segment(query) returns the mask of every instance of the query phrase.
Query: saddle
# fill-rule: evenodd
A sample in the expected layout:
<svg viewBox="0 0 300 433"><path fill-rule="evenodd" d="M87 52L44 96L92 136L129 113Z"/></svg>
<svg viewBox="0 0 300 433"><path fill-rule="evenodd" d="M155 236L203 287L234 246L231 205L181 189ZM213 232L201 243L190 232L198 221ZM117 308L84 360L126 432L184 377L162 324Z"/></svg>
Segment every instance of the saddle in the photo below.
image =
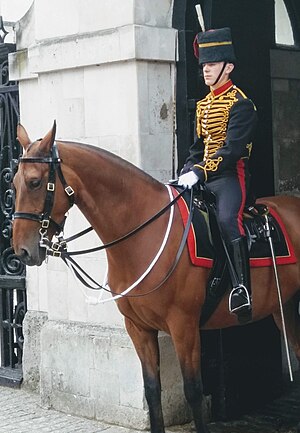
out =
<svg viewBox="0 0 300 433"><path fill-rule="evenodd" d="M210 192L201 190L194 196L194 205L195 209L193 217L192 224L187 241L191 262L196 266L206 267L211 269L207 285L205 303L202 310L200 325L205 324L227 291L230 287L230 278L227 265L227 260L219 227L214 210L214 196ZM278 214L272 209L262 204L251 203L245 207L243 222L248 244L251 267L273 266L272 258L268 239L266 235L265 217L267 214L277 265L292 263L297 263L293 248L283 224ZM189 191L177 202L185 225L188 215Z"/></svg>
<svg viewBox="0 0 300 433"><path fill-rule="evenodd" d="M272 260L268 241L265 230L265 215L268 215L270 230L275 252L277 265L296 263L296 259L292 245L283 223L280 217L275 210L262 204L252 204L246 206L244 210L244 227L247 238L250 255L250 267L272 266ZM188 246L191 262L196 266L212 268L214 262L218 257L221 249L223 249L217 221L213 209L213 199L211 193L201 193L201 195L196 195L194 199L195 211L193 216L192 225L188 238ZM189 192L186 192L182 198L177 202L180 210L184 225L185 225L188 218L189 206Z"/></svg>

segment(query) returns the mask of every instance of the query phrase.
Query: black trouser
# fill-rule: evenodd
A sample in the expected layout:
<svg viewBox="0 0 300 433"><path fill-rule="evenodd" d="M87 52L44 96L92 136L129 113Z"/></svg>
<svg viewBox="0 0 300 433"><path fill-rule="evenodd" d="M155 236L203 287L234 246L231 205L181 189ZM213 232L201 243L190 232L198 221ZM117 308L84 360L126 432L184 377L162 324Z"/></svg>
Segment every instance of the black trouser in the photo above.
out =
<svg viewBox="0 0 300 433"><path fill-rule="evenodd" d="M216 212L221 229L227 243L246 235L243 226L243 211L245 204L249 181L249 174L243 160L239 160L236 169L219 176L213 177L206 182L206 186L209 191L213 192L216 198Z"/></svg>
<svg viewBox="0 0 300 433"><path fill-rule="evenodd" d="M213 178L206 183L207 189L214 193L216 200L216 211L218 220L222 231L222 235L227 245L228 250L235 272L236 278L231 274L233 287L229 300L229 308L231 312L239 313L244 311L251 312L250 297L251 293L249 257L243 222L243 214L250 177L246 166L243 160L237 162L237 168L231 172L226 173L221 176ZM251 316L247 316L248 321Z"/></svg>

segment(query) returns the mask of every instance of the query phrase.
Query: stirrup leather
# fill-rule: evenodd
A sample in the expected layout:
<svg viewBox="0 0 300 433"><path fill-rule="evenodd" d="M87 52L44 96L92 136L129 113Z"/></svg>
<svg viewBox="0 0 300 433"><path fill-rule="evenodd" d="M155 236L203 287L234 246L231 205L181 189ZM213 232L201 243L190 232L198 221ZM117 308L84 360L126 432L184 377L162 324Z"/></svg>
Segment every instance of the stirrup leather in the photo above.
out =
<svg viewBox="0 0 300 433"><path fill-rule="evenodd" d="M240 284L240 285L232 289L232 290L229 296L229 309L230 313L238 313L243 310L250 310L251 308L251 301L250 296L248 291L244 285ZM233 302L233 297L239 297L240 299L240 304L234 307L232 304Z"/></svg>

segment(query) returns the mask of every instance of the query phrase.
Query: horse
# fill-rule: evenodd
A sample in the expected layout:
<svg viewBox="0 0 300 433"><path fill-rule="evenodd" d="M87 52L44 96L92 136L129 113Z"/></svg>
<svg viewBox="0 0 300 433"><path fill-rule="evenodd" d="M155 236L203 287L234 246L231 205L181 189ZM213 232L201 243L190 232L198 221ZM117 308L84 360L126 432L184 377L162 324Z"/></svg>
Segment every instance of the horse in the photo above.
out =
<svg viewBox="0 0 300 433"><path fill-rule="evenodd" d="M55 124L42 139L32 142L23 126L18 124L17 137L23 150L13 182L15 190L15 218L13 222L13 246L15 254L28 266L41 265L45 258L45 249L40 244L41 237L51 238L62 224L71 205L70 196L87 219L103 243L110 243L133 231L133 235L107 249L108 283L114 294L123 294L125 288L137 280L156 254L166 231L171 210L169 209L139 231L134 231L137 227L169 204L170 200L168 187L125 160L109 152L87 144L55 140ZM174 270L170 272L184 232L184 225L177 205L174 204L171 229L165 246L154 267L129 295L121 295L116 300L118 308L124 317L126 329L133 343L141 364L146 401L148 405L151 433L165 433L161 399L161 389L159 371L159 356L158 331L164 331L170 335L179 361L183 379L184 393L191 410L197 433L209 433L202 411L203 387L201 376L201 347L199 322L205 298L209 269L191 265L186 243ZM286 311L287 331L291 345L300 361L300 319L297 311L300 283L300 198L288 196L277 196L261 199L264 204L274 209L281 217L295 250L297 263L278 266L282 295L282 301ZM280 329L281 321L275 280L272 266L251 269L253 311L252 320L257 321L272 314ZM205 324L202 329L218 329L240 325L237 316L228 312L228 294L226 294L214 312ZM45 206L50 204L51 214L45 217ZM52 189L53 197L48 198Z"/></svg>

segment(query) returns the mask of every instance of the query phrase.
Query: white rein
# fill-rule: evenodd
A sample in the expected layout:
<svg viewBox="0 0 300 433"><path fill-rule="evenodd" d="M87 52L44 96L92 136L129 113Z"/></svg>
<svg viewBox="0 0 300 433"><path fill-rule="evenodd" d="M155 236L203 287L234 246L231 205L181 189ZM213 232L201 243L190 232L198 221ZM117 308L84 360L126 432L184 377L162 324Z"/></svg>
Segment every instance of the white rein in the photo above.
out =
<svg viewBox="0 0 300 433"><path fill-rule="evenodd" d="M165 247L168 240L172 225L173 221L174 213L174 206L171 206L169 218L167 227L165 235L161 245L156 255L148 267L140 277L126 289L119 294L102 300L103 293L104 291L102 290L98 298L91 296L87 295L83 289L81 283L79 286L76 276L72 267L70 268L75 279L78 285L86 299L86 302L91 305L103 304L109 302L114 301L121 298L125 296L129 293L138 285L142 282L151 271L159 259ZM169 194L170 202L172 201L173 197L171 189L169 185L165 185L167 189ZM107 272L105 278L103 286L110 290L107 280Z"/></svg>

